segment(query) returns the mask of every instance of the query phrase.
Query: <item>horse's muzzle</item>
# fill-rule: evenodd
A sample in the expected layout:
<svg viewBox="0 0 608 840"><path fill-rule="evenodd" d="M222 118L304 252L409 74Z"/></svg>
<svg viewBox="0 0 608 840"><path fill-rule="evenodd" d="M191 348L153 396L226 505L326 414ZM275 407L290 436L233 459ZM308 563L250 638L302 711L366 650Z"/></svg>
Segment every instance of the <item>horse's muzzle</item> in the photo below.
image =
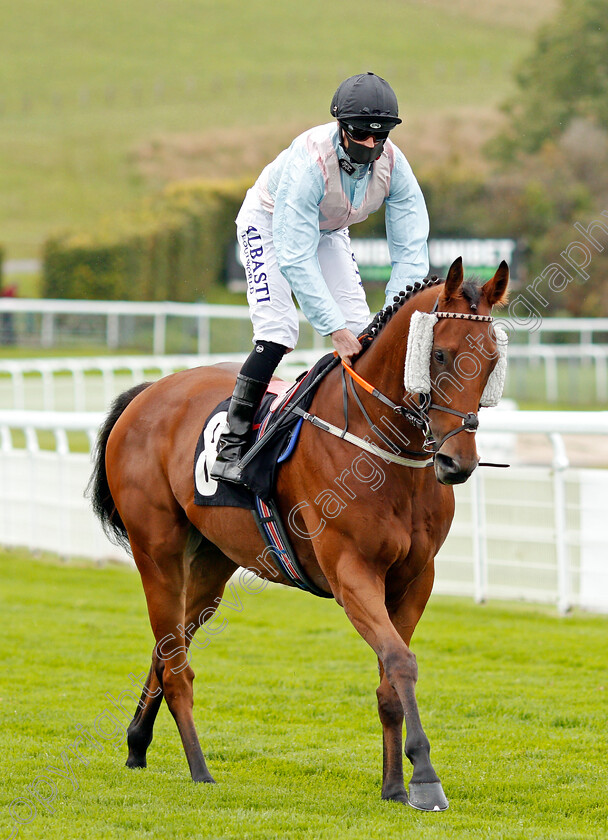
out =
<svg viewBox="0 0 608 840"><path fill-rule="evenodd" d="M467 461L465 465L453 458L440 452L437 452L434 459L434 467L437 480L441 483L447 485L451 485L460 484L466 482L477 465L477 462Z"/></svg>

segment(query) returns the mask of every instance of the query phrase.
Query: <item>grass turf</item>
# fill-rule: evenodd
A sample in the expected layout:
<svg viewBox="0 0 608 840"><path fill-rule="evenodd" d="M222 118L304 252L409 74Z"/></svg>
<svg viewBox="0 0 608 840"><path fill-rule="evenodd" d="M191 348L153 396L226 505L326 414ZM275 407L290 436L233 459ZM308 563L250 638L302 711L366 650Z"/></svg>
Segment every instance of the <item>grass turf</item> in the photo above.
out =
<svg viewBox="0 0 608 840"><path fill-rule="evenodd" d="M89 765L73 762L74 782L56 775L58 795L51 803L53 813L39 805L30 823L20 825L19 837L70 838L321 838L500 838L534 840L606 837L608 761L605 748L608 634L607 617L578 614L562 619L549 608L497 603L479 607L461 599L433 598L413 639L420 669L418 697L435 764L452 805L444 814L424 814L380 800L381 736L375 706L376 667L374 655L357 635L338 606L297 592L273 588L254 595L239 590L244 609L239 613L223 608L226 627L203 652L195 651L195 713L201 741L217 786L192 784L174 722L163 704L145 771L124 769L125 745L108 743L100 752L82 747ZM8 838L15 827L8 808L24 821L31 817L32 785L52 767L63 768L62 755L79 734L79 724L92 731L98 716L114 711L121 726L103 719L108 732L128 724L104 693L117 697L130 687L129 674L146 671L152 642L138 575L128 568L60 564L50 559L36 560L22 551L4 551L0 556L3 667L0 672L0 763L3 782L0 800L0 839ZM39 792L50 799L51 792L39 781Z"/></svg>

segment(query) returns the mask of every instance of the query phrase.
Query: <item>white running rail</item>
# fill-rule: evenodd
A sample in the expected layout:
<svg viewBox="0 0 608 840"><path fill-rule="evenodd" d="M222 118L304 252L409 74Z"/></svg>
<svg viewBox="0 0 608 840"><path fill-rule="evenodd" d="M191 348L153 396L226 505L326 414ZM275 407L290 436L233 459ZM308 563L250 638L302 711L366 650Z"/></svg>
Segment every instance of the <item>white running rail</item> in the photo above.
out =
<svg viewBox="0 0 608 840"><path fill-rule="evenodd" d="M0 298L0 313L25 318L35 315L40 345L46 348L54 346L57 339L59 319L68 316L85 319L93 317L103 318L105 323L105 341L109 349L117 349L120 345L120 319L125 318L153 320L152 341L154 355L166 353L168 318L178 318L192 321L197 335L197 352L205 356L214 350L211 346L211 321L216 320L232 320L249 321L248 306L199 303L111 301L8 298ZM541 344L546 336L567 333L576 336L579 344L589 346L593 344L595 335L608 335L608 318L548 318L537 319L531 324L510 322L510 333L523 334L527 343L535 346ZM323 346L323 340L314 333L313 342L315 347ZM299 312L301 322L305 322L304 316Z"/></svg>
<svg viewBox="0 0 608 840"><path fill-rule="evenodd" d="M120 318L129 318L135 321L145 319L152 322L152 345L155 356L166 353L168 319L175 318L191 321L196 331L197 350L202 356L211 353L211 322L215 320L226 321L250 321L248 306L198 303L70 300L54 299L25 299L0 297L0 315L18 316L32 321L32 316L37 316L37 327L40 345L45 348L53 347L57 342L60 319L64 316L71 316L73 322L87 325L87 319L102 318L105 322L105 343L110 350L117 350L121 344ZM313 345L320 348L324 345L323 339L314 332ZM82 340L82 331L72 327L72 332ZM303 315L299 313L300 322L307 323ZM15 332L15 325L11 322L10 334ZM62 326L62 333L71 331Z"/></svg>
<svg viewBox="0 0 608 840"><path fill-rule="evenodd" d="M146 380L154 380L179 370L223 362L242 363L247 355L243 353L216 355L178 355L101 357L87 358L43 358L15 360L0 360L0 408L24 409L28 408L52 411L65 408L77 411L104 410L121 391ZM278 370L279 375L294 379L299 373L310 368L322 355L322 349L303 351L295 351L285 356Z"/></svg>
<svg viewBox="0 0 608 840"><path fill-rule="evenodd" d="M57 410L67 408L79 411L104 409L119 392L144 380L156 379L178 370L223 362L243 363L245 352L219 355L178 355L85 357L8 360L0 360L0 408ZM536 386L534 397L556 403L560 396L560 365L575 364L578 377L583 374L585 366L592 367L593 375L586 378L585 403L608 404L608 345L511 345L509 349L509 366L507 374L507 392L526 395L526 382L520 383L521 376L527 377L531 367L541 366L543 385ZM279 375L293 378L314 364L324 351L318 348L309 350L298 350L286 355L279 369Z"/></svg>
<svg viewBox="0 0 608 840"><path fill-rule="evenodd" d="M604 528L608 495L608 470L570 470L561 434L608 435L608 412L524 412L486 409L481 411L479 441L483 459L492 459L492 437L502 435L502 441L520 433L547 435L553 444L553 463L544 467L515 466L510 469L486 468L476 470L470 481L456 489L457 513L451 532L437 560L436 592L468 595L481 602L487 598L518 598L556 603L561 613L576 605L608 612L608 539ZM92 468L90 452L73 451L74 445L89 450L105 413L101 412L49 412L0 410L0 544L55 552L61 555L129 560L128 556L108 542L83 495Z"/></svg>

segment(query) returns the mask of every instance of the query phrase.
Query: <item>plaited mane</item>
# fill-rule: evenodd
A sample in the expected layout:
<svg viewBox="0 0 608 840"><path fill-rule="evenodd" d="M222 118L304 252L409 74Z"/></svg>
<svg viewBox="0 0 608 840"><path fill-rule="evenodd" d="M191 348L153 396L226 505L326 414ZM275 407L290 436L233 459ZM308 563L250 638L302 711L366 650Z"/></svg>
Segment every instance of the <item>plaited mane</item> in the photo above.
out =
<svg viewBox="0 0 608 840"><path fill-rule="evenodd" d="M406 286L405 290L401 292L393 298L394 303L387 306L378 312L362 334L368 337L366 342L364 339L363 345L365 349L392 317L409 299L430 286L443 283L445 281L434 274L433 276Z"/></svg>
<svg viewBox="0 0 608 840"><path fill-rule="evenodd" d="M411 298L428 287L445 283L443 278L434 275L409 285L393 298L394 302L378 312L362 334L367 337L362 343L365 350L371 342L399 309ZM474 313L476 310L480 299L481 291L480 287L472 278L464 280L460 292Z"/></svg>

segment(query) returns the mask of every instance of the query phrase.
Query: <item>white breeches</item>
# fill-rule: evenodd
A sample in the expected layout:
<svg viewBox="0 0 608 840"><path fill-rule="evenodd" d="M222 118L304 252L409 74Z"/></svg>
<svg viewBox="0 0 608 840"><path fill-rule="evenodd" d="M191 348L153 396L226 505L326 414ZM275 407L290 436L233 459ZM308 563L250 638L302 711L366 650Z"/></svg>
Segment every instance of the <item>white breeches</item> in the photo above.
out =
<svg viewBox="0 0 608 840"><path fill-rule="evenodd" d="M264 340L276 342L292 349L296 346L299 331L297 311L289 285L279 269L272 237L272 215L259 208L248 208L246 212L241 211L237 223L237 235L241 259L245 269L247 284L247 296L253 328L253 341ZM348 328L355 334L360 333L368 324L371 318L357 265L352 252L348 228L332 232L322 233L317 252L321 270L329 291L343 314Z"/></svg>

